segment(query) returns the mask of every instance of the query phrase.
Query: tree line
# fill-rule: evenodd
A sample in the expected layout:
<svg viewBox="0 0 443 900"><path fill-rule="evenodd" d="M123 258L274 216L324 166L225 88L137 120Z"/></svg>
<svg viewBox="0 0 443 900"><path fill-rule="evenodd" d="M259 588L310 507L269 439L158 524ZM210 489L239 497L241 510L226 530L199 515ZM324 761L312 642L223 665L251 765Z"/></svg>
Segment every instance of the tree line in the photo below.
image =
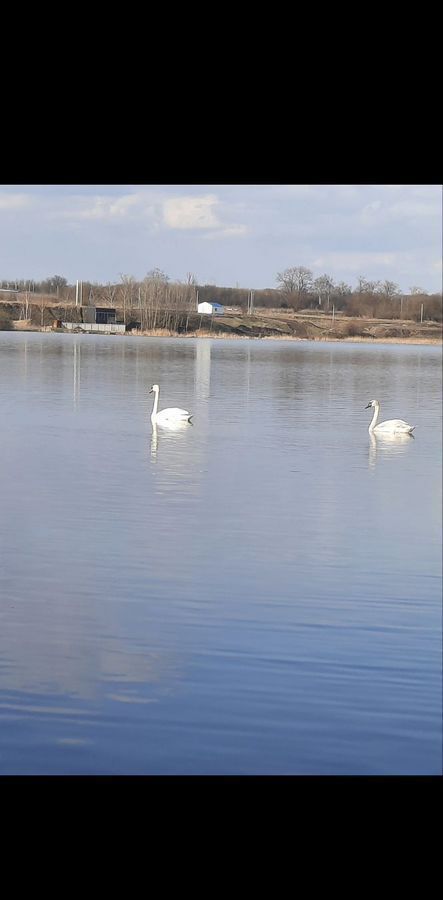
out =
<svg viewBox="0 0 443 900"><path fill-rule="evenodd" d="M410 286L408 294L403 293L398 284L390 280L369 280L364 275L359 276L354 287L342 281L337 283L326 273L314 279L312 271L305 267L299 266L289 268L278 274L276 279L280 293L284 299L281 304L295 310L316 308L324 312L329 312L332 307L348 316L359 317L401 319L405 318L417 320L422 317L438 321L442 321L442 294L430 294L424 289L416 285Z"/></svg>
<svg viewBox="0 0 443 900"><path fill-rule="evenodd" d="M246 311L250 305L251 293L249 289L221 287L214 284L199 285L195 274L188 272L184 281L171 281L168 275L159 268L154 268L140 282L131 275L121 273L117 282L102 284L86 281L81 282L80 290L61 275L51 276L39 282L30 280L0 281L3 291L14 290L25 296L25 302L42 302L45 295L48 300L70 306L78 299L84 305L115 307L122 311L125 324L136 318L143 329L155 328L161 316L162 322L166 311L172 314L185 311L196 312L198 302L216 300L226 307L234 307ZM276 287L253 291L253 309L314 310L319 313L330 314L333 309L348 316L416 320L425 319L442 320L442 294L430 294L419 286L410 286L408 294L403 293L394 281L374 281L360 275L354 287L342 281L337 283L327 273L315 278L311 270L303 266L289 267L276 275Z"/></svg>

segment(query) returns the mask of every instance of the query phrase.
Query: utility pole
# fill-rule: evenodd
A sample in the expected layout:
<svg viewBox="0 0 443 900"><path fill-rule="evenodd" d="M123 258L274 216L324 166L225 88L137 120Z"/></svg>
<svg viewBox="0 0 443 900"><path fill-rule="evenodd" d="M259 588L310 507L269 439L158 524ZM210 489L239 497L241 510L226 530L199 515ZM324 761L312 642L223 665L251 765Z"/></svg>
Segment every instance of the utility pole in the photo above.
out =
<svg viewBox="0 0 443 900"><path fill-rule="evenodd" d="M75 301L75 305L77 308L78 304L79 283L77 279L76 284L76 288Z"/></svg>

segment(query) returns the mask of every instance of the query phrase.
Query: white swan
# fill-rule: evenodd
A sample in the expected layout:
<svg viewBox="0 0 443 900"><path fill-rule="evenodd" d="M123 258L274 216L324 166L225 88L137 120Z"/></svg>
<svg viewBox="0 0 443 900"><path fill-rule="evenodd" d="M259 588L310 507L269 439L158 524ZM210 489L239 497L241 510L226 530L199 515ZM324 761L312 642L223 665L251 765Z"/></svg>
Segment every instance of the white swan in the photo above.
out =
<svg viewBox="0 0 443 900"><path fill-rule="evenodd" d="M380 402L377 400L371 400L364 409L372 407L374 408L374 414L369 427L369 431L370 435L374 432L378 435L407 434L411 434L416 426L411 425L405 421L398 419L388 420L376 425L380 410Z"/></svg>
<svg viewBox="0 0 443 900"><path fill-rule="evenodd" d="M149 393L155 393L155 398L151 416L151 420L153 424L164 425L168 426L190 422L193 416L189 411L179 408L166 408L157 413L159 394L159 385L155 384L151 388Z"/></svg>

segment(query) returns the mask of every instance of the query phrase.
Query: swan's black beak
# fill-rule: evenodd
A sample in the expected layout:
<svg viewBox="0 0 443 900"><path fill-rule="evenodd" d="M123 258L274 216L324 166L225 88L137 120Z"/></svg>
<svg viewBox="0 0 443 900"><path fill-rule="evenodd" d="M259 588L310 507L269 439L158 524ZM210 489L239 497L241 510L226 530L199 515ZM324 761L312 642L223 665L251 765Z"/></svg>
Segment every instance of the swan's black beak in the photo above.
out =
<svg viewBox="0 0 443 900"><path fill-rule="evenodd" d="M371 403L368 403L366 407L364 408L366 409L370 407L371 407Z"/></svg>
<svg viewBox="0 0 443 900"><path fill-rule="evenodd" d="M153 392L153 389L151 388L148 393L149 393L149 394Z"/></svg>

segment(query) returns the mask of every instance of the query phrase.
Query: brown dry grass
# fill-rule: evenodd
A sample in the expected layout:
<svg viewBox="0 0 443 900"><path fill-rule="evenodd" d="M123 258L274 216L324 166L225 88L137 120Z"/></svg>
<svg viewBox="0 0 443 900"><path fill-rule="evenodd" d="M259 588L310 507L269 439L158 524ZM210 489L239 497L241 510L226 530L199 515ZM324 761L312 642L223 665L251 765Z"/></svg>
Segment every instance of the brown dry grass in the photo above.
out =
<svg viewBox="0 0 443 900"><path fill-rule="evenodd" d="M442 338L420 337L421 336L411 337L385 337L387 338L380 337L368 338L357 336L351 337L342 338L344 342L382 343L399 344L417 344L442 345Z"/></svg>
<svg viewBox="0 0 443 900"><path fill-rule="evenodd" d="M317 342L334 342L373 343L402 344L421 344L438 345L442 343L442 338L418 337L394 337L384 338L380 337L348 336L338 337L323 335L309 338L286 334L272 335L264 335L258 337L225 332L215 333L210 330L202 329L181 334L165 329L154 329L143 331L133 329L130 333L135 336L156 337L193 338L210 338L214 339L239 340L292 341L296 342L309 340Z"/></svg>
<svg viewBox="0 0 443 900"><path fill-rule="evenodd" d="M180 333L166 329L159 329L141 330L133 329L129 334L136 336L158 337L191 338L195 338L199 337L203 338L224 339L244 339L249 337L247 335L224 332L218 332L206 329L202 329L194 331L189 330L187 333Z"/></svg>

